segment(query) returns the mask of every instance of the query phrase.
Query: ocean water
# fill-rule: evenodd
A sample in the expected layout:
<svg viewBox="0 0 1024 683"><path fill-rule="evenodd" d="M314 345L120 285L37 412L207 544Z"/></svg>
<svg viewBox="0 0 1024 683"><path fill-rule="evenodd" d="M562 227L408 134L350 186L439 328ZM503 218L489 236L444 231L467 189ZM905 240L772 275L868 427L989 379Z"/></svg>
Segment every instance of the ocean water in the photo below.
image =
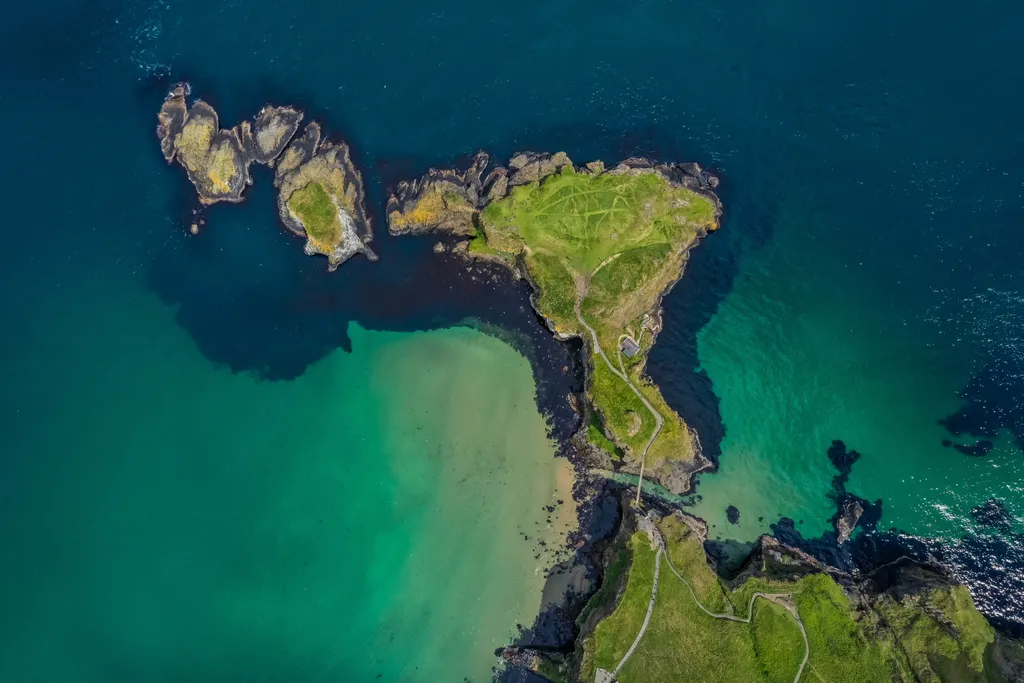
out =
<svg viewBox="0 0 1024 683"><path fill-rule="evenodd" d="M268 101L297 104L353 146L379 226L385 186L485 148L501 159L520 149L564 150L578 161L641 155L702 162L723 177L724 227L697 249L682 281L666 300L666 326L648 366L669 400L697 429L720 471L702 478L696 509L723 539L749 540L786 515L807 538L827 531L833 470L825 453L836 438L859 452L847 489L883 506L879 526L959 545L953 558L990 614L1000 612L990 556L959 539L996 538L1018 549L1022 412L1020 342L1024 157L1021 35L1024 9L1008 0L911 6L877 1L840 5L801 1L669 0L480 4L55 0L7 7L0 28L0 122L6 134L0 184L7 225L0 235L0 513L6 538L0 570L5 677L12 680L237 679L243 661L254 680L440 680L487 676L494 649L539 601L536 544L518 539L553 493L557 462L543 425L562 436L574 426L563 396L579 384L571 345L552 343L530 314L523 285L430 253L431 240L376 238L379 264L356 259L331 276L277 225L269 173L258 173L245 204L208 209L204 234L188 236L193 194L179 170L165 166L153 139L154 115L170 83L184 78L232 124ZM999 496L1014 519L1008 532L979 527L969 510ZM430 541L454 525L447 513L488 526L460 536L457 549ZM446 562L420 574L398 560L421 545ZM989 455L974 458L941 443L993 442ZM470 317L518 348L463 328L444 331ZM481 398L452 402L453 385ZM741 510L739 526L724 520L728 504ZM461 474L480 478L470 490L450 478ZM393 466L420 456L424 471ZM495 504L512 487L514 509ZM447 631L456 613L464 630Z"/></svg>
<svg viewBox="0 0 1024 683"><path fill-rule="evenodd" d="M6 427L5 441L23 460L4 463L4 618L0 627L0 679L7 681L332 680L488 680L499 648L536 615L550 553L536 545L542 539L557 548L574 522L571 505L550 516L545 507L570 498L571 470L555 453L536 405L529 362L507 344L464 327L418 334L350 330L353 352L335 351L292 382L270 382L212 367L154 296L142 295L113 309L48 312L62 320L69 337L56 345L46 366L26 366L14 378L27 392L12 403L18 420ZM75 394L47 385L56 377ZM88 284L82 295L101 296Z"/></svg>

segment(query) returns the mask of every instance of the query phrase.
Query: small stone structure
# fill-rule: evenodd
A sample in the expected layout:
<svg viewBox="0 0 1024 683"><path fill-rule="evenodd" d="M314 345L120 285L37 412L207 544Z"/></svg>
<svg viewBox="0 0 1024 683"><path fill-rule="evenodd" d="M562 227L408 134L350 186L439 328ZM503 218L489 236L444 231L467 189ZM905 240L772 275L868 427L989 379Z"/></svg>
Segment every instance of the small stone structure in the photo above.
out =
<svg viewBox="0 0 1024 683"><path fill-rule="evenodd" d="M628 335L621 340L620 347L623 354L630 358L634 357L640 350L639 344Z"/></svg>

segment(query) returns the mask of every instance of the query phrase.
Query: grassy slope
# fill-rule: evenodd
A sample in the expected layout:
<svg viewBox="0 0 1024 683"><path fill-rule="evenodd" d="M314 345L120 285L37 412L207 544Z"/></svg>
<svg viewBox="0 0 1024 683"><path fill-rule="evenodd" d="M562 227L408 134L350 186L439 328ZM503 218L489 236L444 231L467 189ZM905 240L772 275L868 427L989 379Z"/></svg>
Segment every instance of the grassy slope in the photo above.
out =
<svg viewBox="0 0 1024 683"><path fill-rule="evenodd" d="M686 189L674 187L658 175L581 174L567 168L557 175L514 189L509 196L488 206L482 214L483 236L471 242L470 251L515 257L522 254L528 271L539 291L537 307L560 333L581 334L573 309L580 291L587 292L582 304L583 315L598 333L600 344L614 364L620 337L627 329L637 336L642 316L654 307L661 293L678 277L684 255L699 230L715 227L714 207L706 198ZM595 357L591 399L604 418L607 435L638 457L654 427L654 419L626 384ZM643 361L647 346L626 368L633 381L666 419L666 426L652 449L649 462L654 467L668 459L692 459L693 447L683 421L669 408L655 386L643 378Z"/></svg>
<svg viewBox="0 0 1024 683"><path fill-rule="evenodd" d="M920 598L901 602L882 597L871 611L859 612L852 608L842 588L825 574L814 574L789 583L753 578L735 592L727 590L707 563L701 543L678 518L667 518L662 524L673 566L690 582L701 601L713 611L746 616L750 597L755 591L792 593L810 641L810 658L802 680L835 683L889 681L1002 681L990 668L983 670L993 633L962 587L936 590ZM803 654L803 642L793 618L780 606L757 600L752 624L745 624L713 619L699 610L687 590L663 561L659 594L648 634L618 677L621 682L672 683L679 681L792 681ZM655 557L644 534L638 532L629 542L634 554L626 589L617 609L585 639L581 680L592 681L595 667L613 669L635 637L647 609Z"/></svg>
<svg viewBox="0 0 1024 683"><path fill-rule="evenodd" d="M304 187L294 192L288 200L288 206L302 223L309 237L319 246L332 247L341 239L341 226L336 205L330 196L319 183L311 182Z"/></svg>

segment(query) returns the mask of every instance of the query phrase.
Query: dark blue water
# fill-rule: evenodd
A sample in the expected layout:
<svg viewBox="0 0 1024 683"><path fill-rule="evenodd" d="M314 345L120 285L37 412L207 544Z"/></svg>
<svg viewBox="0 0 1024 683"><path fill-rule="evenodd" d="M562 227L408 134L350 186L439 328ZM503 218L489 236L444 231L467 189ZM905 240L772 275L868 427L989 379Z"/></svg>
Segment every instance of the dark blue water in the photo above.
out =
<svg viewBox="0 0 1024 683"><path fill-rule="evenodd" d="M769 271L777 291L826 293L812 308L801 295L779 309L780 326L828 318L834 355L850 359L851 372L813 371L840 396L872 358L886 358L884 378L869 395L884 403L891 387L917 386L946 398L949 411L901 400L920 423L946 422L951 440L1016 440L1009 454L1021 457L1021 347L1024 190L1023 6L1007 0L932 4L694 1L489 3L102 2L19 3L6 9L0 39L4 68L0 107L5 156L0 185L7 224L0 234L0 430L11 427L25 394L84 392L86 388L54 381L39 386L25 369L49 366L72 348L66 310L77 310L76 324L88 324L90 312L127 306L148 291L169 307L202 354L219 366L283 381L298 376L333 349L347 346L346 324L353 319L370 328L411 329L449 324L470 315L532 322L521 288L462 289L453 274L431 271L427 240L389 240L380 229L385 187L484 148L500 159L518 150L565 150L577 161L641 155L702 162L723 177L724 229L700 247L685 280L666 301L668 324L649 365L671 403L699 428L706 448L728 468L725 434L743 431L721 414L728 399L703 364L697 336L735 291L756 304L757 287L741 288L753 264ZM259 175L245 205L213 207L201 240L187 236L192 194L179 169L165 166L154 140L155 113L169 84L181 78L218 109L224 123L250 116L266 101L297 104L351 144L368 186L368 202L377 222L379 264L355 260L331 276L274 222L269 174ZM24 444L0 449L0 474L10 482L28 463L74 458L74 433L61 453L41 453ZM979 596L999 594L986 551L952 553ZM48 491L1 493L0 512L11 517L46 508ZM147 345L146 332L128 326L102 331L116 341ZM1024 493L995 477L1012 513L1024 514ZM871 454L847 433L822 433L819 458L833 438ZM905 528L914 523L907 501L887 501ZM782 367L800 355L781 345L766 351ZM846 416L853 423L866 401L863 391ZM824 459L820 486L827 491L832 476ZM51 581L70 582L70 574L54 568ZM20 538L15 532L5 552L18 554ZM793 258L763 259L774 248ZM997 540L1020 548L1012 535ZM552 368L565 360L552 350Z"/></svg>

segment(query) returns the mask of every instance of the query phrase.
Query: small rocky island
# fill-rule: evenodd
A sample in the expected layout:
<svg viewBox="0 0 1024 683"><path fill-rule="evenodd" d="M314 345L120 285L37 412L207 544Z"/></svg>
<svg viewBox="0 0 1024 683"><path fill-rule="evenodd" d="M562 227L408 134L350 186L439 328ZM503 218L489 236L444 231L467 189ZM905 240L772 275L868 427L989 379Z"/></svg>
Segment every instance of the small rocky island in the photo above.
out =
<svg viewBox="0 0 1024 683"><path fill-rule="evenodd" d="M533 284L533 305L558 338L581 337L589 350L587 442L607 467L653 479L675 494L689 491L693 474L709 467L696 435L670 406L644 371L646 358L661 328L661 299L679 279L690 249L717 226L722 206L712 190L718 181L695 164L656 164L635 157L608 169L599 161L576 167L566 154L517 154L506 167L488 169L489 157L481 152L465 172L432 169L420 180L400 183L390 197L386 210L389 229L393 234L437 232L464 238L454 249L471 257L498 261Z"/></svg>
<svg viewBox="0 0 1024 683"><path fill-rule="evenodd" d="M170 163L176 161L184 167L202 205L242 201L245 190L252 182L250 167L254 163L275 168L274 185L278 190L278 209L281 220L290 231L306 239L305 253L327 255L330 270L334 270L353 254L362 253L372 260L377 258L368 245L372 238L371 223L365 208L363 182L345 143L324 140L318 123L310 121L296 138L304 113L291 106L265 106L252 121L244 121L230 129L221 129L217 112L202 99L188 105L189 85L179 84L168 94L158 115L157 133L164 158Z"/></svg>

